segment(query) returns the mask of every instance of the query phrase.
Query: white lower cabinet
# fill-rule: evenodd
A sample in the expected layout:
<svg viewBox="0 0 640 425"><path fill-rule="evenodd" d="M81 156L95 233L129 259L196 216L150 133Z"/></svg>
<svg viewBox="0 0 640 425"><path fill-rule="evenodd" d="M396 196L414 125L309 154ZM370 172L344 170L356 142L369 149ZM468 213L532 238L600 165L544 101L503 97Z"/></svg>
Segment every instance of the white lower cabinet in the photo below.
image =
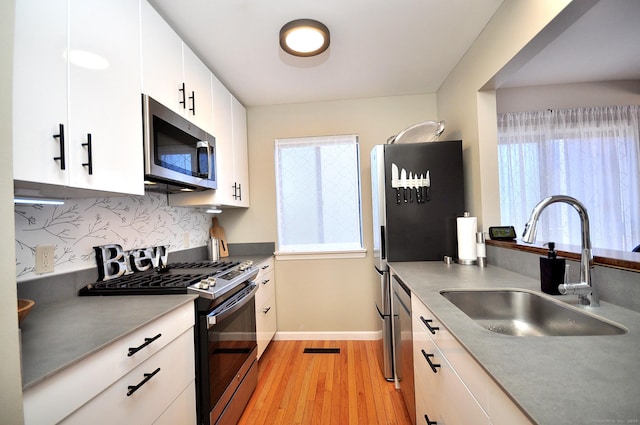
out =
<svg viewBox="0 0 640 425"><path fill-rule="evenodd" d="M159 420L164 421L163 415L188 387L194 388L193 327L177 339L113 384L62 421L63 425L109 424L120 423L151 424ZM195 397L190 400L181 400L175 411L167 411L168 417L179 417L178 422L170 422L174 424L195 424L196 419Z"/></svg>
<svg viewBox="0 0 640 425"><path fill-rule="evenodd" d="M414 294L412 298L412 312L414 356L414 371L416 391L416 416L418 425L474 424L511 425L532 424L525 415L450 333L446 328Z"/></svg>
<svg viewBox="0 0 640 425"><path fill-rule="evenodd" d="M274 259L270 258L257 265L260 271L256 279L259 288L256 294L256 324L258 351L258 359L262 354L268 345L273 338L277 330L276 309Z"/></svg>
<svg viewBox="0 0 640 425"><path fill-rule="evenodd" d="M58 424L108 424L121 423L150 424L168 417L180 417L179 421L167 421L159 423L195 424L195 377L194 354L194 308L192 303L187 303L144 326L120 338L107 346L59 372L25 391L23 395L25 425ZM139 388L134 391L130 388L140 384Z"/></svg>

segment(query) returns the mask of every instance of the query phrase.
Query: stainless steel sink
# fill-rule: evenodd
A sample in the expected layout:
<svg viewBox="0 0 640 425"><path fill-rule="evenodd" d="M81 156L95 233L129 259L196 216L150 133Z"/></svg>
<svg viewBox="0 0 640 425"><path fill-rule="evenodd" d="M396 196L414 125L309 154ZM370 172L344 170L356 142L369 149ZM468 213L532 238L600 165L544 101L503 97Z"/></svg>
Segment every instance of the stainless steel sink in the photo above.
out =
<svg viewBox="0 0 640 425"><path fill-rule="evenodd" d="M505 290L449 290L441 291L442 295L468 316L485 328L493 332L514 336L583 336L606 335L621 335L627 332L623 327L581 311L564 303L542 295L524 290L507 289Z"/></svg>

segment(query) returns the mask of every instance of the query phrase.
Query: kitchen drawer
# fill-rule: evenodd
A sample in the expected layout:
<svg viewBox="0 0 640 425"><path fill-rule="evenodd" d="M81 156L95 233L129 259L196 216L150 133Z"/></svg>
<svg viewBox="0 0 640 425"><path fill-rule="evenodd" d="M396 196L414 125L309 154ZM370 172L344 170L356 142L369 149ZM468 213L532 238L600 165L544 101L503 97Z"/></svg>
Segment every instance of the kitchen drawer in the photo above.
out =
<svg viewBox="0 0 640 425"><path fill-rule="evenodd" d="M414 370L416 386L416 424L427 424L424 416L426 413L431 421L436 421L440 424L490 424L489 417L473 395L467 388L430 336L431 332L421 329L418 317L413 317L413 324L418 331L414 333ZM435 373L425 358L425 354L430 355L429 360L436 366Z"/></svg>
<svg viewBox="0 0 640 425"><path fill-rule="evenodd" d="M187 303L140 328L128 333L105 347L57 373L41 383L26 390L23 395L25 418L25 424L55 423L77 409L95 396L166 346L194 325L194 307L192 303ZM133 355L128 356L129 348L144 346ZM157 335L161 335L145 346L145 338L154 339ZM193 338L190 351L193 357Z"/></svg>
<svg viewBox="0 0 640 425"><path fill-rule="evenodd" d="M274 272L270 271L264 274L255 281L259 287L256 296L256 306L260 306L270 298L275 296L275 287Z"/></svg>
<svg viewBox="0 0 640 425"><path fill-rule="evenodd" d="M421 302L412 297L412 306L414 317L414 328L420 328L430 337L445 356L447 361L468 389L491 419L494 424L527 424L531 422L519 408L460 343L433 315L429 309ZM431 334L419 318L421 316L427 318L435 318L432 325L440 328L435 335Z"/></svg>
<svg viewBox="0 0 640 425"><path fill-rule="evenodd" d="M194 386L195 372L193 349L193 328L190 328L170 344L166 346L112 385L61 422L65 425L108 424L126 423L137 424L152 424L175 401L188 386ZM157 372L144 383L145 377L149 377L153 372ZM141 385L132 393L132 386Z"/></svg>
<svg viewBox="0 0 640 425"><path fill-rule="evenodd" d="M196 396L195 384L189 384L187 387L160 417L152 424L157 425L196 425L197 421L196 406L195 402Z"/></svg>
<svg viewBox="0 0 640 425"><path fill-rule="evenodd" d="M275 334L277 327L275 303L275 296L274 295L256 309L256 325L258 349L258 359L260 357Z"/></svg>
<svg viewBox="0 0 640 425"><path fill-rule="evenodd" d="M430 333L431 337L436 341L440 340L443 337L451 337L448 331L432 312L414 295L411 297L412 301L412 315L419 319L420 324L426 331ZM429 330L422 319L429 320L428 324L433 330L433 332Z"/></svg>
<svg viewBox="0 0 640 425"><path fill-rule="evenodd" d="M256 282L260 282L264 275L274 270L274 257L270 257L255 265L259 268L259 272L256 278Z"/></svg>

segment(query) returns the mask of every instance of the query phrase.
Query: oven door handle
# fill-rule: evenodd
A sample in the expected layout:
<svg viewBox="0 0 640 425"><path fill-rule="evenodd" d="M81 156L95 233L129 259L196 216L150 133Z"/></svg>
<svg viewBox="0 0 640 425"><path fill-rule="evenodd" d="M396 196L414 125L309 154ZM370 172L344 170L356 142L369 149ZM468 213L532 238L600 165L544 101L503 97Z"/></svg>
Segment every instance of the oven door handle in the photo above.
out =
<svg viewBox="0 0 640 425"><path fill-rule="evenodd" d="M234 313L251 301L258 289L258 285L251 281L251 284L244 290L238 294L238 298L235 296L226 301L220 308L213 311L207 315L207 329L209 329ZM245 290L251 288L250 292Z"/></svg>

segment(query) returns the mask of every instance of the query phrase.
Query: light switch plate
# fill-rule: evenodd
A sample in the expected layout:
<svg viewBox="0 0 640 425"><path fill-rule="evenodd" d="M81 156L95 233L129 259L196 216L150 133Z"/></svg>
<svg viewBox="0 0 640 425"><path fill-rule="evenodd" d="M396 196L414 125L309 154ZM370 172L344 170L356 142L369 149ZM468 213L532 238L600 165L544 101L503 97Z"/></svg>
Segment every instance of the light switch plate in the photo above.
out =
<svg viewBox="0 0 640 425"><path fill-rule="evenodd" d="M55 245L38 245L36 247L35 270L36 274L50 273L54 271L54 265Z"/></svg>

